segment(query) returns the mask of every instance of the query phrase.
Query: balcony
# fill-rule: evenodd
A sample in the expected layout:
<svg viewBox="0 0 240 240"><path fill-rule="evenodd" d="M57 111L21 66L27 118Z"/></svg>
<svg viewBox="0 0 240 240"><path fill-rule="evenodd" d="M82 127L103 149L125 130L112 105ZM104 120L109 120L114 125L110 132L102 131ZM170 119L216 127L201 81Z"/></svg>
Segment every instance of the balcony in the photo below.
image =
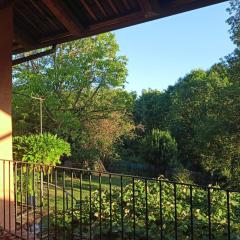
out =
<svg viewBox="0 0 240 240"><path fill-rule="evenodd" d="M1 162L3 179L2 214L4 218L0 239L104 239L111 239L115 240L124 239L147 239L151 240L156 239L239 239L240 233L239 219L240 205L240 193L213 187L207 187L169 181L165 179L154 179L108 173L102 173L80 169L30 164L23 162L2 161ZM9 201L12 189L14 193L14 200Z"/></svg>

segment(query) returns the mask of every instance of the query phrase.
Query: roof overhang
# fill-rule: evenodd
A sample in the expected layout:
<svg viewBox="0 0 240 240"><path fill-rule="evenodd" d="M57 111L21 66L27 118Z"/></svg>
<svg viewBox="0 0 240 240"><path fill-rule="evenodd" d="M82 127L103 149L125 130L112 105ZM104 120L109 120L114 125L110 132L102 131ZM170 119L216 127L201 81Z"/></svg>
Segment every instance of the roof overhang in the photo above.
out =
<svg viewBox="0 0 240 240"><path fill-rule="evenodd" d="M14 13L14 29L13 54L20 53L61 43L90 36L109 31L164 17L218 3L226 1L227 0L15 0L13 9ZM5 0L3 6L9 1Z"/></svg>

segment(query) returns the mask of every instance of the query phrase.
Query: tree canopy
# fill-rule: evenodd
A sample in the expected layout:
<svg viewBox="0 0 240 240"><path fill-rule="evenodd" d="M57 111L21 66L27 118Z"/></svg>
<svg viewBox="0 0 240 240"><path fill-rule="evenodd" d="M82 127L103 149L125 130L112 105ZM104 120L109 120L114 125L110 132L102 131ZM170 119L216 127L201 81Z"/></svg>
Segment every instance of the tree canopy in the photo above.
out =
<svg viewBox="0 0 240 240"><path fill-rule="evenodd" d="M87 155L92 158L93 147L88 145L94 143L93 132L97 121L110 121L115 122L123 121L117 125L119 131L103 133L111 135L111 144L119 138L119 134L126 134L132 128L124 125L131 125L129 118L129 114L134 97L131 93L126 92L123 87L126 81L127 71L127 57L119 55L119 47L112 32L94 37L84 39L64 44L58 46L55 54L36 60L31 61L20 65L14 68L14 135L20 135L38 132L39 126L39 103L31 98L31 96L40 96L44 98L43 113L43 127L44 131L59 135L70 143L72 147L73 157L88 160ZM99 158L105 150L105 145L98 143L97 152L94 157ZM95 134L94 138L98 138Z"/></svg>

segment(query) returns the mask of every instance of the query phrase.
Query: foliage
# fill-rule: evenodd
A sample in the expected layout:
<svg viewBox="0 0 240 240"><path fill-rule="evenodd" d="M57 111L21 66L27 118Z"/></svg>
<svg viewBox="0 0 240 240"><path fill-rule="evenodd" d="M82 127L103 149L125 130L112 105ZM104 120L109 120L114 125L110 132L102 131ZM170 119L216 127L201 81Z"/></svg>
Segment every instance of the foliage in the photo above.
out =
<svg viewBox="0 0 240 240"><path fill-rule="evenodd" d="M82 203L82 216L79 210L72 211L72 208L65 215L65 222L61 221L64 219L60 212L58 226L61 229L65 228L71 232L72 223L74 229L79 229L80 217L83 225L83 236L89 237L89 226L91 223L92 229L92 237L98 239L100 236L100 219L103 239L110 239L110 226L112 227L112 239L119 239L122 230L121 223L123 217L124 239L133 239L133 224L135 219L136 239L145 239L146 235L146 192L147 190L148 228L148 239L158 239L161 231L161 219L160 206L162 206L162 227L164 239L169 240L174 239L174 226L175 220L174 201L174 185L164 180L161 181L161 199L160 196L160 181L155 181L135 180L134 185L135 206L133 209L133 186L131 182L123 187L123 196L118 187L111 189L111 196L108 188L102 189L101 194L99 190L94 191L91 196L91 211L88 197ZM194 238L199 239L208 239L208 226L209 222L208 209L208 190L197 187L192 187L192 197ZM227 203L226 192L222 191L217 188L209 189L211 197L211 227L213 239L222 239L227 237ZM189 239L191 232L191 224L190 222L191 210L189 202L190 196L190 187L183 185L177 185L176 190L177 223L178 239ZM231 238L238 240L240 228L238 221L240 195L237 193L230 193ZM110 218L113 223L110 225Z"/></svg>
<svg viewBox="0 0 240 240"><path fill-rule="evenodd" d="M143 124L145 128L146 131L150 131L154 128L164 129L165 125L164 123L166 120L166 109L168 102L166 98L164 93L157 90L147 89L149 90L143 90L141 95L136 99L134 111L134 116L136 124Z"/></svg>
<svg viewBox="0 0 240 240"><path fill-rule="evenodd" d="M71 154L70 145L66 142L55 135L54 136L48 133L41 135L18 136L13 138L13 148L14 160L32 163L44 164L49 165L54 165L59 164L62 156L70 156Z"/></svg>
<svg viewBox="0 0 240 240"><path fill-rule="evenodd" d="M106 119L101 119L96 121L92 121L88 123L86 123L89 130L89 138L91 142L88 143L88 147L92 148L94 152L94 150L99 152L99 157L106 167L109 161L114 159L118 159L118 157L115 153L116 153L116 143L118 146L121 144L121 140L122 136L130 134L133 128L133 124L131 123L131 119L127 116L118 112L114 112ZM114 155L115 154L115 158Z"/></svg>
<svg viewBox="0 0 240 240"><path fill-rule="evenodd" d="M206 127L207 123L208 114L211 111L208 107L209 101L212 101L213 96L215 89L220 88L226 84L227 79L217 77L219 76L210 77L210 73L200 70L195 70L188 74L183 78L179 79L176 85L169 89L171 97L171 106L169 107L168 120L167 124L169 130L175 138L178 144L181 162L187 167L199 168L200 162L200 154L202 150L200 147L200 141L197 136L202 133L203 129L199 130L202 127Z"/></svg>
<svg viewBox="0 0 240 240"><path fill-rule="evenodd" d="M161 117L159 120L162 129L167 129L176 141L179 150L178 159L185 168L196 171L201 171L211 176L218 177L222 184L226 183L230 186L235 187L239 187L239 163L240 153L239 144L240 134L239 125L240 81L239 82L240 56L239 51L236 50L235 53L229 56L220 63L213 66L208 71L198 70L194 70L178 81L174 86L170 86L166 91L161 93L158 97L165 100L166 104L151 108L146 108L144 115L148 115L161 116L164 111L164 122ZM146 127L157 125L157 118L149 119L149 124L145 121ZM155 98L157 94L153 91L147 93ZM146 104L137 100L136 105L142 104ZM145 122L141 119L138 114L138 122ZM144 134L144 139L148 134L148 130ZM144 149L149 149L150 145ZM143 99L141 95L139 99ZM152 97L148 96L149 100Z"/></svg>
<svg viewBox="0 0 240 240"><path fill-rule="evenodd" d="M131 129L130 113L134 98L134 94L126 92L123 88L126 81L127 71L126 65L127 61L126 57L119 54L119 47L114 36L111 32L100 35L64 44L57 46L56 53L45 57L22 64L14 68L14 94L13 109L14 135L21 135L38 132L39 107L39 103L31 98L31 96L41 96L45 98L43 105L43 128L45 132L50 132L63 138L71 144L72 152L72 159L85 166L92 166L92 162L100 160L105 154L110 145L114 144L118 141L120 133L128 134L127 129ZM94 134L98 125L109 124L116 122L119 131L103 131L95 136ZM96 138L100 139L104 136L108 142L97 142ZM116 153L112 151L113 157L117 154Z"/></svg>
<svg viewBox="0 0 240 240"><path fill-rule="evenodd" d="M240 85L239 76L236 75L237 67L239 73L239 63L233 67L232 63L228 62L229 66L228 65L229 84L221 90L216 91L215 97L211 103L211 113L213 114L209 118L208 124L205 128L205 132L200 135L204 139L208 139L208 142L203 143L202 156L205 159L203 163L206 168L212 173L216 173L228 180L228 185L232 185L232 187L239 187L239 177L238 179L240 168L239 164L240 154L239 144L240 134L239 121L240 97L239 93L240 89ZM209 154L205 154L207 150Z"/></svg>
<svg viewBox="0 0 240 240"><path fill-rule="evenodd" d="M163 169L179 167L179 164L177 159L178 155L177 145L175 139L171 136L169 132L165 131L161 131L158 129L154 129L148 134L147 134L143 141L144 141L143 148L143 153L146 160L147 161Z"/></svg>
<svg viewBox="0 0 240 240"><path fill-rule="evenodd" d="M161 128L161 118L162 120L164 114L162 114L163 107L161 99L162 94L160 91L156 90L149 89L147 90L143 90L141 95L136 101L135 105L134 114L135 122L138 124L143 124L146 130L150 130L154 128Z"/></svg>
<svg viewBox="0 0 240 240"><path fill-rule="evenodd" d="M119 148L119 153L120 157L123 161L127 160L128 162L137 163L143 163L143 161L144 161L142 152L143 148L143 139L145 135L145 128L142 124L138 124L133 130L131 135L125 135L122 139L122 146L123 147Z"/></svg>
<svg viewBox="0 0 240 240"><path fill-rule="evenodd" d="M240 46L240 1L238 0L231 0L230 3L230 7L227 9L230 15L230 16L227 21L228 23L231 27L230 31L231 35L231 38L236 45Z"/></svg>

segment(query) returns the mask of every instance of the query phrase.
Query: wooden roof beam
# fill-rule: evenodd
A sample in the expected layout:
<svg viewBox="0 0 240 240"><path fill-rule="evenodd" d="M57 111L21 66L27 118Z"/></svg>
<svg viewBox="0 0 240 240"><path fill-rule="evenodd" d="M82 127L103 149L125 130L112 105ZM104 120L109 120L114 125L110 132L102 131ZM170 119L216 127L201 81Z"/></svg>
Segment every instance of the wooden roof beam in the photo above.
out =
<svg viewBox="0 0 240 240"><path fill-rule="evenodd" d="M106 11L105 11L103 7L99 1L100 0L95 0L96 3L102 14L106 17L107 17Z"/></svg>
<svg viewBox="0 0 240 240"><path fill-rule="evenodd" d="M24 48L27 49L30 47L32 47L36 45L37 45L38 42L35 42L31 36L27 35L25 30L24 30L19 27L15 27L14 32L16 41Z"/></svg>
<svg viewBox="0 0 240 240"><path fill-rule="evenodd" d="M0 0L0 9L6 8L7 7L14 3L14 1L12 0Z"/></svg>
<svg viewBox="0 0 240 240"><path fill-rule="evenodd" d="M146 17L152 17L157 14L153 11L153 9L149 0L138 0L138 2L140 6Z"/></svg>
<svg viewBox="0 0 240 240"><path fill-rule="evenodd" d="M143 13L142 11L138 11L127 15L118 17L113 19L104 21L100 23L94 24L89 27L89 33L92 34L90 35L99 33L100 31L103 32L110 31L116 28L120 28L124 26L125 25L131 25L128 23L135 22L136 22L143 17Z"/></svg>
<svg viewBox="0 0 240 240"><path fill-rule="evenodd" d="M124 5L127 9L129 11L131 9L127 0L123 0Z"/></svg>
<svg viewBox="0 0 240 240"><path fill-rule="evenodd" d="M37 59L48 55L53 54L56 50L56 46L52 46L52 48L48 50L41 52L36 53L28 56L24 56L19 58L13 59L12 64L12 66L14 66L28 61Z"/></svg>
<svg viewBox="0 0 240 240"><path fill-rule="evenodd" d="M87 11L90 16L95 20L93 21L97 21L97 18L95 14L92 10L90 6L87 4L85 0L80 0L80 2L84 7Z"/></svg>
<svg viewBox="0 0 240 240"><path fill-rule="evenodd" d="M113 0L108 0L108 2L112 9L115 14L118 15L119 13L116 7L112 1Z"/></svg>
<svg viewBox="0 0 240 240"><path fill-rule="evenodd" d="M68 15L64 9L59 3L59 1L55 0L42 0L43 2L52 13L64 26L72 35L81 36L82 32L84 31L84 27L78 23L77 23Z"/></svg>

